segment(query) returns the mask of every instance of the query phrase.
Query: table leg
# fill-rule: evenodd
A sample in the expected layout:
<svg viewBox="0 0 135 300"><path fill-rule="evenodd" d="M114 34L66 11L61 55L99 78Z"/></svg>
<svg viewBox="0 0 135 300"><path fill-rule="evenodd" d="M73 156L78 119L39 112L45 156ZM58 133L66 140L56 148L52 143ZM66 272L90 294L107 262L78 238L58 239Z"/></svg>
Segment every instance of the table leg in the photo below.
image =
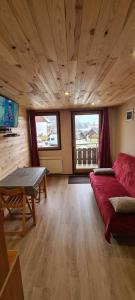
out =
<svg viewBox="0 0 135 300"><path fill-rule="evenodd" d="M44 188L45 198L47 198L47 177L45 173L44 179L43 183L44 181Z"/></svg>
<svg viewBox="0 0 135 300"><path fill-rule="evenodd" d="M35 204L35 198L33 197L31 197L32 209L33 221L34 227L36 224L36 217Z"/></svg>
<svg viewBox="0 0 135 300"><path fill-rule="evenodd" d="M36 198L36 203L39 203L41 199L41 189L42 191L41 187L41 183L40 183L37 188L38 190L38 194Z"/></svg>

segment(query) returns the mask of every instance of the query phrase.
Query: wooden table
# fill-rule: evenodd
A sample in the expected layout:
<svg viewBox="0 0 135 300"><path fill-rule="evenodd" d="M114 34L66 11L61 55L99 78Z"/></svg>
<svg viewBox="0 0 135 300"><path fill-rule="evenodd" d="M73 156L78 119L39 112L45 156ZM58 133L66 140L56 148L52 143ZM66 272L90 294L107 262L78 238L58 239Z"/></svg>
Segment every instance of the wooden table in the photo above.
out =
<svg viewBox="0 0 135 300"><path fill-rule="evenodd" d="M35 213L35 201L37 194L37 187L41 188L40 187L40 186L43 181L43 188L45 195L45 199L47 196L47 183L46 178L47 168L41 167L30 167L26 168L19 168L14 171L2 180L0 182L0 188L14 188L21 187L25 189L26 195L31 196L32 204ZM36 216L34 222L36 225Z"/></svg>

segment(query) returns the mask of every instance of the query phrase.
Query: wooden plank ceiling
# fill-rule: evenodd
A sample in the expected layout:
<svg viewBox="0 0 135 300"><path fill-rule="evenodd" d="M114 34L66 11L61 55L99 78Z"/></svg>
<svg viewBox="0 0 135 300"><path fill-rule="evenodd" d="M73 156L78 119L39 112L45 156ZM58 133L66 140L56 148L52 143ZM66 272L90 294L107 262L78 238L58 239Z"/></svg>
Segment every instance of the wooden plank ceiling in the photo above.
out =
<svg viewBox="0 0 135 300"><path fill-rule="evenodd" d="M16 100L27 107L40 109L45 108L64 108L82 106L80 107L99 106L110 106L119 104L135 97L135 1L129 0L0 0L0 93ZM66 90L70 95L65 95Z"/></svg>

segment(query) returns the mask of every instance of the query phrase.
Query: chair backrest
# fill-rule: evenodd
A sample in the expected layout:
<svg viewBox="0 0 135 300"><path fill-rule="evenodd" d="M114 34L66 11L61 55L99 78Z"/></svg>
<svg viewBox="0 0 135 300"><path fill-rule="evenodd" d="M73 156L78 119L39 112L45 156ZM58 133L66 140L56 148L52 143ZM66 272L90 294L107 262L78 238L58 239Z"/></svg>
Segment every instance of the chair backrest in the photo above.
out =
<svg viewBox="0 0 135 300"><path fill-rule="evenodd" d="M22 188L0 188L0 207L6 207L6 204L10 202L12 202L12 205L15 201L19 200L18 201L23 199L24 196L25 198L25 190Z"/></svg>

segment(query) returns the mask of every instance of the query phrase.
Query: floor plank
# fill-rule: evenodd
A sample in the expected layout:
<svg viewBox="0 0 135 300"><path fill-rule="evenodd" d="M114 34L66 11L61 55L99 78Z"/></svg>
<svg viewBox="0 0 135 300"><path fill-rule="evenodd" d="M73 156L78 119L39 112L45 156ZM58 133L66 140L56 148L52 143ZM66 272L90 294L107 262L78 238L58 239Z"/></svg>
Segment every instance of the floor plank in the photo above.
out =
<svg viewBox="0 0 135 300"><path fill-rule="evenodd" d="M113 239L111 246L104 240L104 227L94 197L91 187L87 184L76 184L68 185L68 176L55 176L48 179L48 196L47 200L42 199L41 203L37 205L37 224L35 228L33 227L24 238L16 237L7 237L7 242L8 248L18 250L20 254L21 266L25 296L25 300L100 300L104 299L109 300L130 300L135 299L135 242L121 243Z"/></svg>

